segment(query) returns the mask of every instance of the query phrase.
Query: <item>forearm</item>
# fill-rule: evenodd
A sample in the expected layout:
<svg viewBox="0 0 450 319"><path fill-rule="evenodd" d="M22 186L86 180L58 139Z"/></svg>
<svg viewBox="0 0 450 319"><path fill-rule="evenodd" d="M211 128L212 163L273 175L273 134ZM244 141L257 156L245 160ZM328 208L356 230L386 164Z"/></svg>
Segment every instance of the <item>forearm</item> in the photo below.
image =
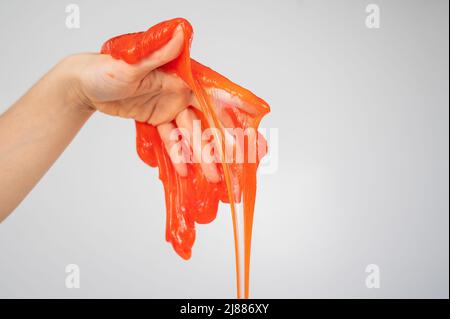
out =
<svg viewBox="0 0 450 319"><path fill-rule="evenodd" d="M39 81L21 98L8 110L0 116L0 222L20 203L60 155L93 112L91 109L82 105L77 89L76 65L75 58L69 58L61 62Z"/></svg>

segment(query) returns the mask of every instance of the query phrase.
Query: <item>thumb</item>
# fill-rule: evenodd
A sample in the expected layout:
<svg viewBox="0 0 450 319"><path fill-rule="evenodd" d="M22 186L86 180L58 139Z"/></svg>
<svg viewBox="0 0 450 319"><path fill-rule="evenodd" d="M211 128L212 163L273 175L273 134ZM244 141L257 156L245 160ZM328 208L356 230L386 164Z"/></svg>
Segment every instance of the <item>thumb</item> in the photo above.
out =
<svg viewBox="0 0 450 319"><path fill-rule="evenodd" d="M175 30L171 39L162 47L156 51L152 53L137 64L133 65L136 69L136 76L144 76L155 69L168 63L173 60L179 56L183 48L184 40L184 35L182 27L178 26Z"/></svg>

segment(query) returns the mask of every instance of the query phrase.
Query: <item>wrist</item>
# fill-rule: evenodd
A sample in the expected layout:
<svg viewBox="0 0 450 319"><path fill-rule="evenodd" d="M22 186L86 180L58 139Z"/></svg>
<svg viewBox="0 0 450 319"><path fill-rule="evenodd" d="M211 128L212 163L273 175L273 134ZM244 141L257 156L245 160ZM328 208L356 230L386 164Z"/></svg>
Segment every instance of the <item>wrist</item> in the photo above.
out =
<svg viewBox="0 0 450 319"><path fill-rule="evenodd" d="M76 54L64 58L55 68L56 77L58 78L58 82L62 86L61 91L65 93L65 98L68 107L72 108L77 112L86 113L90 114L96 111L92 106L91 102L88 97L84 93L82 87L81 74L87 64L87 58L88 54Z"/></svg>

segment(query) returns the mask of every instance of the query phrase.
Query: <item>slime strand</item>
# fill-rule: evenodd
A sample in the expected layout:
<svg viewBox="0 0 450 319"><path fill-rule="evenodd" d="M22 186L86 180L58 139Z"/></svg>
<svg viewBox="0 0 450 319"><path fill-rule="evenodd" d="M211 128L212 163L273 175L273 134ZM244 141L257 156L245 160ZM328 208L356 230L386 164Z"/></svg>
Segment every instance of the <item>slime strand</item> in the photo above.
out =
<svg viewBox="0 0 450 319"><path fill-rule="evenodd" d="M159 23L146 31L122 35L111 39L103 44L101 52L134 65L164 46L172 37L177 27L181 27L184 34L183 48L179 56L158 69L171 74L176 74L190 87L199 103L200 110L191 108L201 120L202 130L209 128L213 129L213 139L217 145L221 165L217 166L221 179L219 183L209 183L203 174L199 163L188 163L188 176L180 177L176 172L156 128L149 124L136 121L136 141L138 156L150 166L159 168L159 177L164 187L166 211L166 240L171 243L177 254L186 260L190 258L195 238L195 223L202 224L210 223L216 218L219 202L230 204L235 244L237 291L238 298L249 297L250 257L252 230L256 191L256 174L259 161L267 150L266 141L257 131L261 118L270 111L268 104L251 92L191 58L190 49L193 33L192 27L188 21L182 18L177 18ZM238 151L243 151L244 157L243 162L226 160L226 145L225 140L229 129L241 129L245 132L250 129L249 134L245 135L241 144L237 143L233 147L237 157ZM236 205L243 203L243 218L239 215ZM253 161L249 158L251 154L258 154Z"/></svg>

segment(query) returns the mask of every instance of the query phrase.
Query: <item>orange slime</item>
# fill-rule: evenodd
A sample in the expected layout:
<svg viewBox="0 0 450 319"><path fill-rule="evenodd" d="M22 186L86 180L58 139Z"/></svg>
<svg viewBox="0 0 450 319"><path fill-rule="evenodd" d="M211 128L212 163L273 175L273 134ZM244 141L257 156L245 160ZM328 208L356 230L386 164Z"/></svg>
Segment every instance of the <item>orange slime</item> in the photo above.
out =
<svg viewBox="0 0 450 319"><path fill-rule="evenodd" d="M177 174L155 127L144 122L136 122L137 138L137 151L141 159L150 166L159 168L159 176L164 186L166 207L166 240L171 243L175 251L184 259L189 259L195 238L195 223L208 223L215 219L219 201L230 204L232 216L235 244L237 288L237 298L249 297L249 276L251 241L256 189L256 172L260 159L266 152L267 147L264 138L256 131L262 117L270 111L267 103L246 89L241 87L209 68L190 58L190 46L192 41L193 29L189 22L182 17L162 22L143 32L122 35L108 40L102 47L101 52L131 64L137 63L165 45L171 38L176 28L180 26L184 33L184 46L180 55L174 60L159 69L165 72L175 74L185 81L194 93L201 107L201 111L194 110L201 120L202 129L213 128L213 137L218 146L217 150L221 159L218 169L222 180L218 183L209 183L203 174L199 163L188 163L188 177L182 177ZM250 129L243 139L244 159L242 162L225 160L225 136L230 128ZM240 253L238 218L235 204L243 202L243 252ZM249 155L256 153L256 160L251 160ZM240 267L244 261L243 274ZM244 287L242 292L242 275Z"/></svg>

